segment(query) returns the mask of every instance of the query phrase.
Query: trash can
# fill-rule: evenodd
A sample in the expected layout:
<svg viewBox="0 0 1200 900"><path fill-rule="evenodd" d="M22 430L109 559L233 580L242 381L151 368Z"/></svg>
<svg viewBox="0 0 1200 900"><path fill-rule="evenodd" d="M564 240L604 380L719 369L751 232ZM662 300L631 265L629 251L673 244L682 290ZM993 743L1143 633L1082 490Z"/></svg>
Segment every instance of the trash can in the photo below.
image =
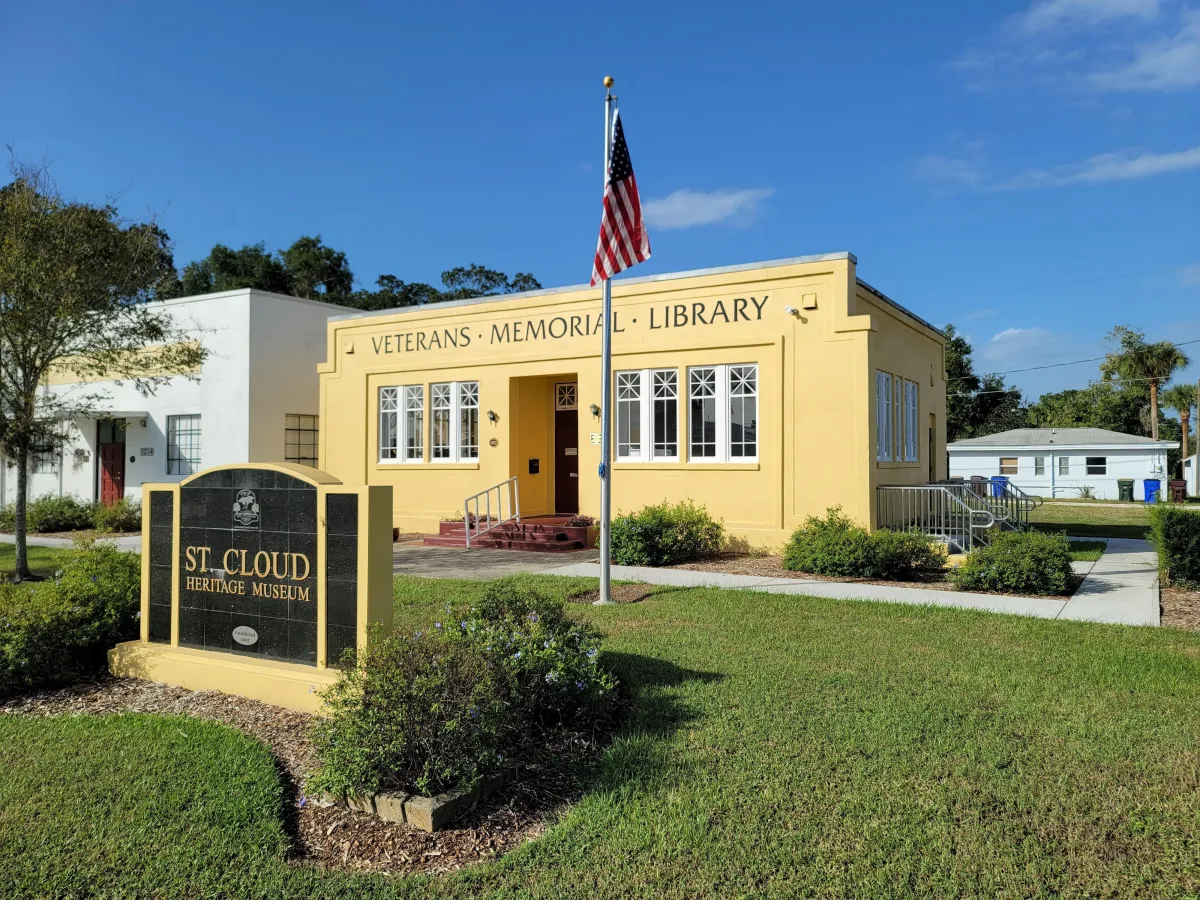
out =
<svg viewBox="0 0 1200 900"><path fill-rule="evenodd" d="M1006 486L1009 481L1008 476L999 475L991 476L991 496L994 498L1000 498L1006 495Z"/></svg>
<svg viewBox="0 0 1200 900"><path fill-rule="evenodd" d="M1117 480L1119 495L1119 500L1123 502L1134 502L1134 479L1126 478L1121 478Z"/></svg>
<svg viewBox="0 0 1200 900"><path fill-rule="evenodd" d="M1169 492L1172 503L1182 503L1186 502L1186 494L1187 482L1183 480L1170 480L1168 483Z"/></svg>
<svg viewBox="0 0 1200 900"><path fill-rule="evenodd" d="M984 476L976 475L970 476L970 488L973 494L981 498L986 498L988 482Z"/></svg>
<svg viewBox="0 0 1200 900"><path fill-rule="evenodd" d="M1157 479L1144 479L1144 498L1146 503L1152 503L1157 501L1159 493L1161 489L1161 480Z"/></svg>

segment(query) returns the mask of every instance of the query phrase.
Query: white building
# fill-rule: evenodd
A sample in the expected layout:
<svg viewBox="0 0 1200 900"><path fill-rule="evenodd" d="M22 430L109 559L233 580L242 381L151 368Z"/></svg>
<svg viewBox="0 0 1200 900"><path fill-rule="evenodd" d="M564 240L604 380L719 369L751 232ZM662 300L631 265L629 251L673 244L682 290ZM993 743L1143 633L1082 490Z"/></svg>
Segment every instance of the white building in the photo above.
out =
<svg viewBox="0 0 1200 900"><path fill-rule="evenodd" d="M31 461L28 496L69 495L111 503L123 496L140 499L142 482L175 482L198 470L216 465L264 461L293 461L315 466L317 460L318 364L326 358L327 318L347 312L345 307L246 288L164 301L161 305L179 327L190 331L210 352L196 380L178 376L145 398L129 383L93 382L84 385L52 380L46 390L65 397L74 391L106 394L100 415L64 424L70 441L61 451L35 454ZM13 501L17 488L15 464L9 460L0 469L0 497L5 504Z"/></svg>
<svg viewBox="0 0 1200 900"><path fill-rule="evenodd" d="M1200 472L1197 467L1197 462L1200 456L1193 454L1182 461L1183 477L1187 484L1187 492L1189 497L1195 497L1200 496Z"/></svg>
<svg viewBox="0 0 1200 900"><path fill-rule="evenodd" d="M1167 490L1167 450L1179 446L1175 443L1094 428L1036 428L1014 430L954 442L947 445L950 476L968 479L972 476L1007 476L1013 484L1031 495L1052 498L1079 497L1084 487L1090 487L1096 498L1119 500L1118 479L1134 479L1134 500L1145 500L1145 479L1158 479L1164 496Z"/></svg>

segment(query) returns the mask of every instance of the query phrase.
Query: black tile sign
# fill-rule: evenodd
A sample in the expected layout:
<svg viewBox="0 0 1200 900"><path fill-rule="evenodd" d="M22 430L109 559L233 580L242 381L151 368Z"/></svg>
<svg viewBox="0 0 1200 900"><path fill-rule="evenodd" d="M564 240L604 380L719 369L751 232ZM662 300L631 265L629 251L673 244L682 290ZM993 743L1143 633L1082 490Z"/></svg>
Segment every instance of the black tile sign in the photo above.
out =
<svg viewBox="0 0 1200 900"><path fill-rule="evenodd" d="M180 487L179 592L179 645L316 665L317 653L317 490L312 484L274 470L246 468L207 472ZM151 573L154 577L154 504L152 498Z"/></svg>
<svg viewBox="0 0 1200 900"><path fill-rule="evenodd" d="M328 494L326 499L327 547L326 563L327 643L327 657L329 665L338 665L345 650L357 648L358 549L358 496L350 494Z"/></svg>
<svg viewBox="0 0 1200 900"><path fill-rule="evenodd" d="M169 644L171 637L172 571L174 496L172 491L151 491L149 498L150 529L149 534L149 609L148 638L152 642Z"/></svg>

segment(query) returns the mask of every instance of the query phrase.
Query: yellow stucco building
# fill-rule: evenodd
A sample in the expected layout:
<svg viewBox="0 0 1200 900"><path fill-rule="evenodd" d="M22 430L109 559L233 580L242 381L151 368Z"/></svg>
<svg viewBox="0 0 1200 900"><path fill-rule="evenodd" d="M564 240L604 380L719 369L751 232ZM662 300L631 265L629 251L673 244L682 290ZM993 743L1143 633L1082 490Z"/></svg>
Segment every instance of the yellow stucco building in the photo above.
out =
<svg viewBox="0 0 1200 900"><path fill-rule="evenodd" d="M614 511L632 511L652 502L691 498L723 520L729 533L758 546L778 546L805 517L837 504L864 524L872 525L877 484L918 484L946 476L944 338L939 330L857 278L855 256L838 253L613 281ZM599 512L600 288L572 287L336 317L329 320L327 361L320 366L320 468L351 484L392 485L395 526L408 531L436 531L439 520L462 511L464 498L516 476L522 516Z"/></svg>

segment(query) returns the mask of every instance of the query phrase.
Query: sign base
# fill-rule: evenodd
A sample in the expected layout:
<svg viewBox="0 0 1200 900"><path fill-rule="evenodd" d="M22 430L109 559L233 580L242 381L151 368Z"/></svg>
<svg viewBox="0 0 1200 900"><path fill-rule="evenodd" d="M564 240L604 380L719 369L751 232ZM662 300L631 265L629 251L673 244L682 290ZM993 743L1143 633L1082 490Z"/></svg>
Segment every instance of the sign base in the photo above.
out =
<svg viewBox="0 0 1200 900"><path fill-rule="evenodd" d="M108 652L109 669L114 676L154 681L194 690L212 690L245 697L299 712L317 713L322 705L319 693L337 680L338 670L293 663L229 655L182 647L132 641L119 644Z"/></svg>

